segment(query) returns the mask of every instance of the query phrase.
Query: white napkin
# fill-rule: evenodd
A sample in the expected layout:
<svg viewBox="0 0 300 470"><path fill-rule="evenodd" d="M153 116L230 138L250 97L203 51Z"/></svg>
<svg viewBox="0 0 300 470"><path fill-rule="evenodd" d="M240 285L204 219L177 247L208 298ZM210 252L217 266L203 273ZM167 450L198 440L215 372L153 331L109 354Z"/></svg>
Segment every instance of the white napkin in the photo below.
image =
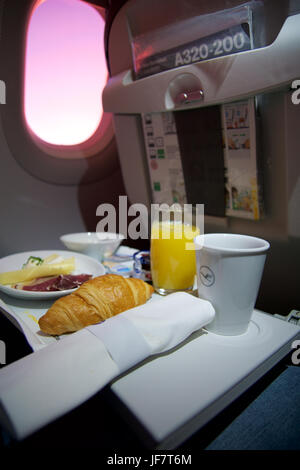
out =
<svg viewBox="0 0 300 470"><path fill-rule="evenodd" d="M142 360L151 355L163 352L179 344L192 333L211 322L215 313L210 302L179 292L156 301L129 310L102 323L94 325L67 336L63 340L39 350L0 370L0 423L17 439L22 439L84 402L117 376Z"/></svg>

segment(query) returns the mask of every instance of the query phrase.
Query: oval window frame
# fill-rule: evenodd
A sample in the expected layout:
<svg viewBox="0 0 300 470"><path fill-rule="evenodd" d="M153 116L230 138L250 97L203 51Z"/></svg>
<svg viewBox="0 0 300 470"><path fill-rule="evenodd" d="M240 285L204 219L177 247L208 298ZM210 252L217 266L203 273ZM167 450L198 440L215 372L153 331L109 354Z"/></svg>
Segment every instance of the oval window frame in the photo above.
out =
<svg viewBox="0 0 300 470"><path fill-rule="evenodd" d="M6 84L6 105L1 107L1 116L4 132L10 151L20 166L33 176L44 181L56 184L71 185L98 181L108 176L118 169L119 165L117 149L114 133L112 115L104 112L97 130L86 142L72 146L59 146L46 143L33 133L26 122L24 110L24 75L26 47L26 41L28 25L33 11L37 6L37 0L10 0L6 0L3 7L1 26L1 38L0 53L1 61L5 66L2 76ZM89 4L101 14L102 8Z"/></svg>

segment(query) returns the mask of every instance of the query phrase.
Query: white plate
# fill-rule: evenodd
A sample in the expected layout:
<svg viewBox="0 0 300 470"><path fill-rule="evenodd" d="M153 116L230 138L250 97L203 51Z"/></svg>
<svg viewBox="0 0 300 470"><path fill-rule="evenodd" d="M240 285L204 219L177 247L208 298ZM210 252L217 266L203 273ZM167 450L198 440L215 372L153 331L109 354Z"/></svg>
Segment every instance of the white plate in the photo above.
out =
<svg viewBox="0 0 300 470"><path fill-rule="evenodd" d="M33 251L20 253L8 256L0 259L0 272L6 272L21 269L23 265L27 260L29 256L34 256L44 258L53 254L57 254L66 258L75 257L75 269L71 274L90 274L94 277L105 274L105 269L103 265L96 260L88 256L71 251L51 250L46 251ZM74 292L78 288L60 291L44 292L36 292L20 290L15 289L6 285L0 285L0 291L4 292L4 293L14 297L30 300L39 299L54 299Z"/></svg>

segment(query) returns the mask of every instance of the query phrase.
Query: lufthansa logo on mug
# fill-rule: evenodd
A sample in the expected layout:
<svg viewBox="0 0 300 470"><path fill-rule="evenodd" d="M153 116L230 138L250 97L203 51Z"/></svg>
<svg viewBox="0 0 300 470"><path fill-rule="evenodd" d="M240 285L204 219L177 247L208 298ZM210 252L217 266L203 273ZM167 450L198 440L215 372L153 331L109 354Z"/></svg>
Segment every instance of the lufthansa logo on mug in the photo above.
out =
<svg viewBox="0 0 300 470"><path fill-rule="evenodd" d="M213 285L215 281L215 276L213 272L208 266L202 265L200 268L199 273L201 282L206 286L209 287Z"/></svg>

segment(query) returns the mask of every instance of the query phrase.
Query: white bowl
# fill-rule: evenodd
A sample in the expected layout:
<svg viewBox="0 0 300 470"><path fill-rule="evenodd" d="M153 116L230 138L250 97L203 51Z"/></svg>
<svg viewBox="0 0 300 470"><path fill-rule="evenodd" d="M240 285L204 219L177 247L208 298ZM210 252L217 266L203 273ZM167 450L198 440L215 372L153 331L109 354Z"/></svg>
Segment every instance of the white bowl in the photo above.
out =
<svg viewBox="0 0 300 470"><path fill-rule="evenodd" d="M121 234L108 232L86 232L80 233L66 234L60 237L61 242L70 250L80 252L90 256L97 259L98 261L102 261L106 257L112 255L117 249L125 237Z"/></svg>

